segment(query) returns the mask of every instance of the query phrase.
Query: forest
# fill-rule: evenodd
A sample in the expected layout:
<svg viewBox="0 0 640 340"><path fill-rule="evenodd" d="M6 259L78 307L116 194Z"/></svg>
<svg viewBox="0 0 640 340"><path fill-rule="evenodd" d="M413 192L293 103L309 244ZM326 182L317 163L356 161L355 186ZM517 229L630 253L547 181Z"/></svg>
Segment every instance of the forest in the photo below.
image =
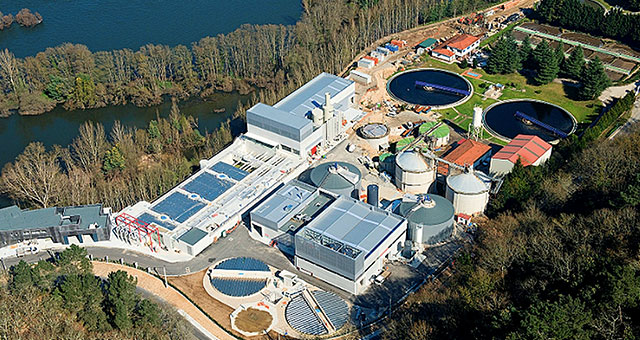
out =
<svg viewBox="0 0 640 340"><path fill-rule="evenodd" d="M279 98L290 92L322 71L338 73L363 49L379 38L424 24L482 8L498 0L351 0L304 0L302 18L293 26L259 25L246 25L231 33L205 38L188 46L169 46L149 44L136 51L126 49L110 51L91 52L84 45L68 44L49 48L32 57L18 59L8 50L0 51L0 114L42 114L61 104L65 109L82 109L129 103L141 106L157 105L165 94L182 99L194 96L206 97L216 90L249 92L252 84L268 89L271 97Z"/></svg>
<svg viewBox="0 0 640 340"><path fill-rule="evenodd" d="M79 205L99 202L118 211L127 206L141 200L151 201L171 188L192 173L199 160L210 157L233 140L229 121L211 133L201 133L193 117L181 114L174 99L169 117L150 121L146 129L131 129L117 122L108 133L100 124L88 122L81 126L79 133L70 146L64 147L56 146L48 150L39 142L30 143L13 163L7 164L0 175L0 187L5 194L22 206L40 208L45 207Z"/></svg>
<svg viewBox="0 0 640 340"><path fill-rule="evenodd" d="M172 307L143 298L136 291L136 279L130 276L124 271L111 272L106 278L97 277L92 272L92 264L87 257L87 252L82 248L72 245L51 261L42 260L33 265L22 261L1 276L0 289L0 338L33 340L40 339L69 339L106 340L135 339L144 340L195 339L184 320Z"/></svg>
<svg viewBox="0 0 640 340"><path fill-rule="evenodd" d="M598 7L593 7L578 0L541 0L536 11L538 17L541 21L567 29L580 31L598 36L615 39L636 46L640 43L640 15L634 14L628 14L619 8L614 8L607 12Z"/></svg>
<svg viewBox="0 0 640 340"><path fill-rule="evenodd" d="M491 48L491 53L488 59L485 69L488 73L510 74L516 72L527 75L530 81L536 85L545 85L559 77L563 77L579 81L579 90L572 100L592 100L598 97L611 83L607 75L603 64L597 56L588 62L585 61L583 49L579 46L573 49L569 57L564 56L563 43L559 43L553 50L546 40L542 40L536 47L532 48L529 36L525 37L519 46L511 35L507 34L495 42Z"/></svg>
<svg viewBox="0 0 640 340"><path fill-rule="evenodd" d="M606 126L633 106L636 96L632 92L620 100L579 138L575 136L555 146L551 159L541 167L525 167L517 163L497 196L492 198L488 212L490 219L479 225L475 243L455 259L451 277L427 284L394 314L384 339L633 339L640 336L640 242L640 223L638 216L640 205L640 128L627 135L618 136L612 140L602 138L601 134Z"/></svg>

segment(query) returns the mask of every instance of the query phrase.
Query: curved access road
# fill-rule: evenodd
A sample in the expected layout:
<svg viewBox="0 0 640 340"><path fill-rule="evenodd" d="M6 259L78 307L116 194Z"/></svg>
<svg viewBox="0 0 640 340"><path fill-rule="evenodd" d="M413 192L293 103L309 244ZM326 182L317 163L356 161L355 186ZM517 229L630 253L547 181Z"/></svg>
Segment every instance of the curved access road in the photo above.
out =
<svg viewBox="0 0 640 340"><path fill-rule="evenodd" d="M119 270L125 271L130 275L136 277L138 287L155 295L174 307L175 308L182 311L194 321L203 329L210 333L209 337L213 336L214 340L236 340L236 338L230 335L223 329L211 320L184 296L172 287L165 287L161 280L141 270L122 265L97 261L92 261L94 274L101 277L107 277L109 273Z"/></svg>

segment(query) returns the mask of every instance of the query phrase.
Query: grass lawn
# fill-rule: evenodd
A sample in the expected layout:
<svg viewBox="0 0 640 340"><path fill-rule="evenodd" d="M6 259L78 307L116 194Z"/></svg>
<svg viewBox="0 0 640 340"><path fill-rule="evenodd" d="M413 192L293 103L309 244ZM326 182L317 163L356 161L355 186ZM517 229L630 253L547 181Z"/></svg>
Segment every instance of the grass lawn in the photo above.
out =
<svg viewBox="0 0 640 340"><path fill-rule="evenodd" d="M491 75L480 69L477 69L473 71L483 76L479 79L465 77L473 84L475 93L482 94L485 90L480 88L480 84L489 82L492 83L500 83L507 86L499 100L526 98L542 100L558 105L573 114L577 121L583 123L588 123L596 116L600 109L601 104L598 100L584 101L576 101L569 98L576 96L577 88L554 82L543 86L536 86L528 83L527 78L517 73L504 75ZM496 101L487 99L489 100L482 101L479 95L475 95L467 102L457 107L459 112L472 115L472 110L474 105L478 104L485 108ZM455 64L448 64L431 58L422 66L446 69L460 74L464 71Z"/></svg>

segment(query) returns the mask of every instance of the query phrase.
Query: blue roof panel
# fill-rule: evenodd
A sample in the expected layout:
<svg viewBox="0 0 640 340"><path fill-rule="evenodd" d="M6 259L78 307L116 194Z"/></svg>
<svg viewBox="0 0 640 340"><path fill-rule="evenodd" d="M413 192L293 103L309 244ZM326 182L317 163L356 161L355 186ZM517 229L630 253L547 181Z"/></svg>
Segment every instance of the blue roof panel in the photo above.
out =
<svg viewBox="0 0 640 340"><path fill-rule="evenodd" d="M206 172L204 172L195 177L189 182L181 187L185 190L199 195L203 198L209 201L213 201L234 185L232 181L210 174Z"/></svg>
<svg viewBox="0 0 640 340"><path fill-rule="evenodd" d="M249 174L248 172L233 166L224 162L218 162L211 167L211 170L221 174L224 174L233 179L237 181L241 181L243 179Z"/></svg>
<svg viewBox="0 0 640 340"><path fill-rule="evenodd" d="M166 215L175 221L180 223L184 222L203 208L206 204L189 199L186 195L178 192L171 193L171 195L156 203L151 209L157 213Z"/></svg>

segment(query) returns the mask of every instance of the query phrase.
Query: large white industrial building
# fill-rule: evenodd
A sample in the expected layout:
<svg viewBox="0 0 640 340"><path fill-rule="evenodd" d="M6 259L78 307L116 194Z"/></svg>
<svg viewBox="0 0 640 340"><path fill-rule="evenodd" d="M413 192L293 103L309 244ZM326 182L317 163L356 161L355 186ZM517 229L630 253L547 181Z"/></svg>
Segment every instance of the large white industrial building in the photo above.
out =
<svg viewBox="0 0 640 340"><path fill-rule="evenodd" d="M359 294L370 285L372 277L382 272L385 260L397 255L406 241L407 223L402 217L344 195L337 194L296 181L292 181L281 188L273 195L250 212L252 232L260 236L262 242L276 246L286 253L295 256L295 264L300 270L353 294Z"/></svg>
<svg viewBox="0 0 640 340"><path fill-rule="evenodd" d="M247 135L257 139L263 140L274 145L279 145L285 150L304 157L316 154L321 147L337 138L346 129L346 125L354 113L352 109L355 93L355 82L326 73L322 73L318 76L274 105L272 106L260 103L247 110Z"/></svg>
<svg viewBox="0 0 640 340"><path fill-rule="evenodd" d="M159 246L166 249L180 251L194 256L235 228L249 208L270 193L276 187L294 178L306 169L308 156L327 151L335 141L342 137L344 130L362 113L354 108L355 82L331 74L323 73L272 106L260 103L247 111L247 133L239 137L228 147L210 159L201 161L199 171L152 203L143 201L123 210L115 219L117 229L154 249Z"/></svg>

